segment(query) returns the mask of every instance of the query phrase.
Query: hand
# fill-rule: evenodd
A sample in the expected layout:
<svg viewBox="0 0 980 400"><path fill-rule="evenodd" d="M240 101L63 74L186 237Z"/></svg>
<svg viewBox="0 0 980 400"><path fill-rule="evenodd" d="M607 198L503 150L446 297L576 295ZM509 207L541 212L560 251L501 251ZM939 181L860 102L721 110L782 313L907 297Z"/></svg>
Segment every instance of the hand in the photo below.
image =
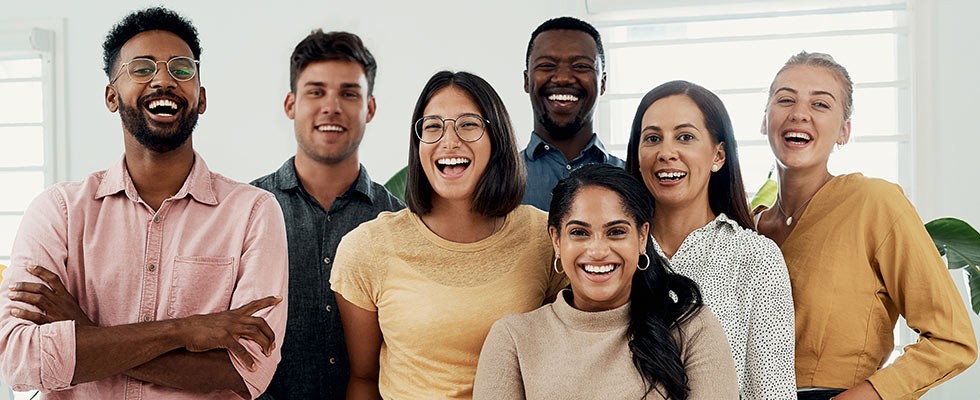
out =
<svg viewBox="0 0 980 400"><path fill-rule="evenodd" d="M263 318L250 316L260 310L279 304L282 300L282 296L270 296L252 301L237 309L212 314L196 315L179 320L183 330L186 350L193 352L202 352L214 349L226 349L239 358L248 369L254 371L255 365L254 358L237 339L242 338L252 340L260 346L267 357L275 347L275 334Z"/></svg>
<svg viewBox="0 0 980 400"><path fill-rule="evenodd" d="M26 268L29 273L41 279L44 283L18 282L10 285L8 297L12 300L29 304L38 308L41 312L34 312L22 308L14 307L11 312L13 316L31 321L39 325L66 320L74 320L78 325L87 326L96 326L81 309L75 297L68 292L58 275L42 267L33 265Z"/></svg>

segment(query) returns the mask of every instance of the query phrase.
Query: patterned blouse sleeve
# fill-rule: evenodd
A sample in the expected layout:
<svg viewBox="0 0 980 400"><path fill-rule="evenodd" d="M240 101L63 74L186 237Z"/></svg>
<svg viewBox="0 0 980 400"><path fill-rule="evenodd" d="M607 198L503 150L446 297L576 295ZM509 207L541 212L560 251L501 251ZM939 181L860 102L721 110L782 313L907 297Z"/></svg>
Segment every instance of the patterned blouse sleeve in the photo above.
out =
<svg viewBox="0 0 980 400"><path fill-rule="evenodd" d="M791 286L785 261L777 245L769 239L755 234L755 245L745 249L751 262L750 269L753 273L750 282L751 287L750 296L752 307L750 311L745 360L745 377L743 399L796 399L795 354L795 320Z"/></svg>

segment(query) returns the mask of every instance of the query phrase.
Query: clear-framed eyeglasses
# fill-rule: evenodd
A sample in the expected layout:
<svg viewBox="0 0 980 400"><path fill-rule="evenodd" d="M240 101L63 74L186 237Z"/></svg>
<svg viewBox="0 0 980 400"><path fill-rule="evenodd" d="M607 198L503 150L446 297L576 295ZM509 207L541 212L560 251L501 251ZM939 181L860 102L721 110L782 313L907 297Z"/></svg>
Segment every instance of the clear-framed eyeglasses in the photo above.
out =
<svg viewBox="0 0 980 400"><path fill-rule="evenodd" d="M110 82L110 84L114 83L125 71L135 83L145 83L149 82L154 78L158 71L157 67L159 63L164 63L170 75L176 80L182 82L191 80L195 77L198 69L199 61L185 56L177 56L167 60L154 60L147 58L135 58L121 65L119 70L115 76Z"/></svg>
<svg viewBox="0 0 980 400"><path fill-rule="evenodd" d="M436 116L425 116L416 121L415 126L415 132L420 141L424 143L431 144L439 142L443 137L447 129L447 122L452 121L457 136L464 142L476 142L482 138L490 121L477 114L468 113L461 115L455 119L446 119Z"/></svg>

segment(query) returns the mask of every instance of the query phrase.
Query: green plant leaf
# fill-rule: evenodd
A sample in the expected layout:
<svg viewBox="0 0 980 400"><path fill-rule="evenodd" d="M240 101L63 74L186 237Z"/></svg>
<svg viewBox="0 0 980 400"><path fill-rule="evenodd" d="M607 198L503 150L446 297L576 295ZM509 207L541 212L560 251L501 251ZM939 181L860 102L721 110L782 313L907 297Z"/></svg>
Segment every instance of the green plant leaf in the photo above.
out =
<svg viewBox="0 0 980 400"><path fill-rule="evenodd" d="M778 190L778 183L770 177L759 189L751 201L750 206L750 210L754 210L761 205L767 207L771 207L776 201Z"/></svg>
<svg viewBox="0 0 980 400"><path fill-rule="evenodd" d="M979 315L980 315L980 269L975 266L971 266L964 269L966 273L967 281L967 286L969 287L972 306L973 311Z"/></svg>
<svg viewBox="0 0 980 400"><path fill-rule="evenodd" d="M404 168L395 173L384 185L389 192L403 202L405 201L405 191L407 180L407 174L408 168L404 166Z"/></svg>
<svg viewBox="0 0 980 400"><path fill-rule="evenodd" d="M941 218L928 222L925 226L938 250L941 255L945 255L949 269L960 269L968 266L977 267L980 263L980 234L974 228L964 221L954 218Z"/></svg>

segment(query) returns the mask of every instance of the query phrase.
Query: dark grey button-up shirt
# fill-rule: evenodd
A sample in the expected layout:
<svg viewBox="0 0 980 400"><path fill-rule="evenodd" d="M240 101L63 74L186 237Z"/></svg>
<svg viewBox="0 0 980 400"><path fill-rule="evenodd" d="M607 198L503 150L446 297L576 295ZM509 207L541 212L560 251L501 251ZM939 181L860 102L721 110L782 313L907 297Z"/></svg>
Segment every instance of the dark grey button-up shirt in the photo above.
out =
<svg viewBox="0 0 980 400"><path fill-rule="evenodd" d="M552 196L552 190L562 178L568 177L571 171L587 164L603 163L623 168L625 164L623 160L607 152L595 133L584 149L575 159L568 161L562 152L542 139L537 133L532 132L530 142L522 153L525 166L527 171L526 190L522 203L531 205L548 212Z"/></svg>
<svg viewBox="0 0 980 400"><path fill-rule="evenodd" d="M329 285L332 262L341 238L362 223L374 219L381 211L394 211L405 207L381 185L371 181L365 168L361 166L358 178L346 193L335 199L328 210L324 210L317 200L304 189L297 176L293 158L289 158L277 172L255 180L251 184L274 193L281 207L285 218L289 259L289 290L287 327L281 350L282 360L263 398L286 399L344 399L349 373L349 364L341 322L334 294Z"/></svg>

